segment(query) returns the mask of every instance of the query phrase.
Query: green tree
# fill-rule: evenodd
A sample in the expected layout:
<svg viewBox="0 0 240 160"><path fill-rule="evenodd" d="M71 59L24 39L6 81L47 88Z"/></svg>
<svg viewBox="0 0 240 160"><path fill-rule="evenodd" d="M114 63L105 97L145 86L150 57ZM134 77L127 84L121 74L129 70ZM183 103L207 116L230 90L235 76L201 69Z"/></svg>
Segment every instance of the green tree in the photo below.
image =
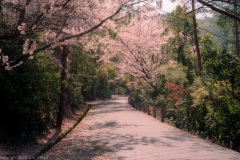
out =
<svg viewBox="0 0 240 160"><path fill-rule="evenodd" d="M49 59L43 56L43 52L33 59L33 60L25 62L25 63L18 67L13 69L11 72L7 71L0 71L0 84L1 88L0 93L1 98L0 117L1 117L0 124L4 126L4 132L17 138L22 138L26 140L30 140L31 138L35 138L46 131L51 127L55 126L56 118L57 107L59 100L58 101L59 85L59 75L60 74L56 73L57 67L53 65Z"/></svg>

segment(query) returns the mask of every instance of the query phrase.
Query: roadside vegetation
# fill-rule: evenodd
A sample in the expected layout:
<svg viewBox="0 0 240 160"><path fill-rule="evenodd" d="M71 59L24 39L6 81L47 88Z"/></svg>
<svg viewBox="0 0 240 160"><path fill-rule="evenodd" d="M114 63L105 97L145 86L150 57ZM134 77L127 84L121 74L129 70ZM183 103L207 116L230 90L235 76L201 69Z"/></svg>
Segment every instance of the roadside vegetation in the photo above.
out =
<svg viewBox="0 0 240 160"><path fill-rule="evenodd" d="M1 0L0 7L0 129L6 134L12 137L26 141L31 141L42 135L46 134L49 129L54 128L61 129L63 118L69 116L85 102L94 100L110 98L112 94L130 95L129 103L135 106L153 106L164 111L166 121L174 126L233 149L240 151L240 97L239 24L240 20L239 11L240 4L237 0L207 2L199 0L177 6L171 13L162 14L161 0L155 0L154 4L149 1L128 0L124 1L120 0L86 1L82 3L76 0L44 0L40 1L34 0L11 1ZM195 14L209 11L214 15L200 20L196 19ZM204 6L196 9L200 5Z"/></svg>

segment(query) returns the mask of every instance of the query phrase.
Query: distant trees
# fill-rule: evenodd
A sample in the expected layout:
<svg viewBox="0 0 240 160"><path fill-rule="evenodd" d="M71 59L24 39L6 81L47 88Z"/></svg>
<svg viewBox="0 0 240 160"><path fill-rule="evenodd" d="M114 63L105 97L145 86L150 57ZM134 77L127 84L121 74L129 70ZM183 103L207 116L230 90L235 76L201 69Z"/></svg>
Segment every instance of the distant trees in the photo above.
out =
<svg viewBox="0 0 240 160"><path fill-rule="evenodd" d="M219 18L219 20L228 19L230 20L231 26L232 28L233 26L233 37L230 38L235 40L232 41L235 41L235 54L239 57L240 48L239 47L239 26L240 18L238 10L239 10L240 4L238 1L234 0L216 0L210 1L198 0L194 1L194 0L192 2L192 6L193 6L190 12L189 13L193 14L201 12L200 9L205 7L215 12L215 14L219 14L221 18ZM198 47L196 46L197 53L199 58L198 57L199 70L201 67L200 68L201 63L201 60ZM195 4L203 5L201 7L197 8L193 7L195 6ZM195 39L195 44L198 45L197 43L198 39ZM186 4L190 1L186 1L186 2L185 6L189 6ZM197 25L195 23L193 20L193 24ZM225 26L230 24L226 24L225 22ZM197 31L197 29L195 26L194 29L195 27ZM196 31L195 34L197 34ZM197 35L194 36L197 37ZM173 0L175 1L177 0Z"/></svg>
<svg viewBox="0 0 240 160"><path fill-rule="evenodd" d="M226 18L231 19L233 28L234 39L235 43L235 51L237 56L239 57L240 50L239 45L239 30L240 16L239 14L240 2L239 2L236 0L227 0L229 1L223 0L215 0L211 2L206 2L202 0L198 0L198 2L207 7L220 14L222 18L224 15Z"/></svg>
<svg viewBox="0 0 240 160"><path fill-rule="evenodd" d="M236 9L237 9L240 4L240 3L235 0L214 0L211 2L206 2L202 0L197 0L198 2L207 7L213 10L214 11L215 11L226 16L236 20L236 21L240 22L240 19L236 13L230 13L232 12L228 9L228 6L231 6ZM227 5L227 8L224 7L226 7Z"/></svg>

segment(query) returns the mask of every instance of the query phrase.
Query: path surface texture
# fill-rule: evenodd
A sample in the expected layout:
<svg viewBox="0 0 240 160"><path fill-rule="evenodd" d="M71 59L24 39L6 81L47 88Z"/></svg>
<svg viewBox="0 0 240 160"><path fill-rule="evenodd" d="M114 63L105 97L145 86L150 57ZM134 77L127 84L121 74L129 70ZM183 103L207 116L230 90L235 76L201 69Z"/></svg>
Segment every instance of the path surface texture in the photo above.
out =
<svg viewBox="0 0 240 160"><path fill-rule="evenodd" d="M47 156L51 159L101 159L120 160L122 159L131 160L197 160L195 159L204 160L240 160L240 153L231 150L209 142L208 141L197 137L175 128L156 119L132 108L127 102L128 97L124 96L113 96L113 99L102 101L93 105L87 115L79 125L62 140L42 156Z"/></svg>

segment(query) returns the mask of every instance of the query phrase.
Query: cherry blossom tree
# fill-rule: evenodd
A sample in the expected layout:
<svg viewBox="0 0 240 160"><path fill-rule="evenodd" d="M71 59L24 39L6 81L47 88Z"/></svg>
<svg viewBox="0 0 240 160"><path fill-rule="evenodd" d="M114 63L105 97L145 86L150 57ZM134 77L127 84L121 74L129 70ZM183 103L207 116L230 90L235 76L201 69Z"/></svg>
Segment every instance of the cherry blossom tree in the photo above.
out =
<svg viewBox="0 0 240 160"><path fill-rule="evenodd" d="M27 59L32 59L35 54L48 49L51 50L58 46L62 47L62 53L61 64L62 68L61 81L61 90L57 121L57 127L61 129L61 126L66 106L67 87L64 82L67 80L68 59L69 51L68 44L75 44L79 42L79 37L81 37L104 26L108 28L110 27L114 27L113 18L117 16L117 14L119 19L127 13L126 9L130 8L134 5L147 0L85 0L81 1L77 0L2 0L0 4L0 11L1 15L0 24L0 52L1 56L0 70L9 70L20 65ZM8 49L4 46L11 46L12 43L18 46L22 46L22 50L16 50L16 54L9 54Z"/></svg>
<svg viewBox="0 0 240 160"><path fill-rule="evenodd" d="M20 42L16 42L23 45L23 55L19 56L12 56L5 60L0 65L0 69L10 69L18 65L28 58L32 58L33 55L41 51L61 45L73 44L77 38L89 33L103 25L111 24L111 19L118 14L124 9L133 5L148 0L85 0L81 1L75 0L40 0L42 1L34 0L3 0L0 5L1 19L1 24L5 24L0 26L0 41L4 43L11 43L17 40ZM1 51L1 56L8 56L3 46L0 46L2 50Z"/></svg>
<svg viewBox="0 0 240 160"><path fill-rule="evenodd" d="M83 37L98 29L105 28L112 28L113 33L116 25L112 20L120 19L128 14L127 9L133 9L133 5L146 1L153 2L154 0L82 0L84 1L73 0L2 0L0 4L0 11L1 15L0 24L0 52L1 56L0 70L9 70L22 64L25 60L34 58L32 57L40 52L48 49L51 50L59 46L62 48L62 53L61 64L62 68L61 81L61 86L60 103L58 111L57 123L57 127L61 128L62 121L64 114L64 109L66 106L66 87L64 82L67 80L67 74L69 50L67 45L82 42ZM5 46L8 46L15 43L18 46L22 46L22 49L16 51L16 54L9 54ZM155 0L159 4L160 0Z"/></svg>
<svg viewBox="0 0 240 160"><path fill-rule="evenodd" d="M116 48L118 48L117 52L121 57L122 60L121 65L116 65L122 73L128 73L136 77L144 79L152 88L155 88L155 84L157 76L161 69L161 65L167 62L168 52L170 52L171 44L167 44L170 33L164 34L165 27L161 20L158 16L149 16L145 14L140 14L133 17L131 23L123 28L118 34L118 39L120 42Z"/></svg>
<svg viewBox="0 0 240 160"><path fill-rule="evenodd" d="M172 35L171 32L165 32L165 26L161 18L157 15L150 9L145 6L142 6L139 11L134 13L129 17L122 21L123 24L120 23L120 28L117 24L115 28L116 29L112 29L115 34L114 36L109 35L109 33L104 33L103 37L104 27L101 33L97 33L91 38L91 42L89 44L88 41L89 37L85 37L81 39L87 49L95 51L100 50L104 53L99 60L100 61L109 62L118 69L119 75L121 80L127 73L132 75L135 77L144 79L152 88L154 88L158 73L161 71L162 64L168 62L168 54L172 48L171 43L168 43L168 38Z"/></svg>

